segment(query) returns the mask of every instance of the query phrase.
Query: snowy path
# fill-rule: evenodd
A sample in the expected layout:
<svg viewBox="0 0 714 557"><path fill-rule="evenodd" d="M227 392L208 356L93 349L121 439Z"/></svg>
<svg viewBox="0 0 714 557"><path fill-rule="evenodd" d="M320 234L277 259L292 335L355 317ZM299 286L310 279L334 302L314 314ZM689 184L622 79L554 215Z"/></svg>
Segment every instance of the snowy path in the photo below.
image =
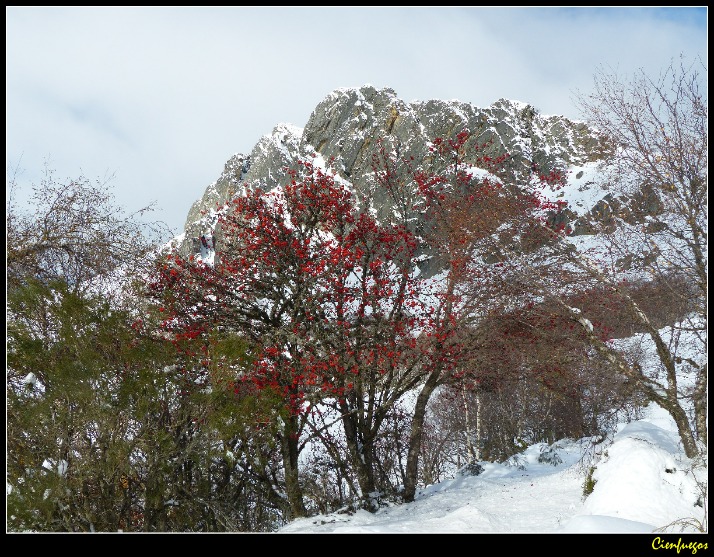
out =
<svg viewBox="0 0 714 557"><path fill-rule="evenodd" d="M442 532L447 533L514 533L555 532L566 521L582 509L584 472L579 464L580 449L574 444L559 452L564 462L556 466L536 462L538 455L535 448L526 455L526 470L486 462L486 470L479 476L458 477L429 487L421 491L412 505L398 505L381 509L375 516L362 510L351 516L335 514L298 520L286 526L279 532L368 533Z"/></svg>

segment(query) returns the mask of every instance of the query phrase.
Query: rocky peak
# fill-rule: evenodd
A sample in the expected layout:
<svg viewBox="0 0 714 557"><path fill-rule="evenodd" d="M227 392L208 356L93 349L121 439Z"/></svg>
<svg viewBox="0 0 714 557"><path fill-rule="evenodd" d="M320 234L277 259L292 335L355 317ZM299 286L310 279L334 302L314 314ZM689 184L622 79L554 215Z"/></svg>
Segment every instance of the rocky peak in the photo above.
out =
<svg viewBox="0 0 714 557"><path fill-rule="evenodd" d="M286 123L277 125L270 134L263 136L248 156L237 154L228 161L220 178L207 188L202 198L192 206L186 221L185 238L181 250L185 254L195 252L193 239L213 229L217 216L216 209L241 190L241 183L250 183L268 190L282 184L286 177L286 169L295 167L298 160L318 153L345 180L361 193L370 192L373 207L381 208L386 202L386 197L373 189L372 156L379 138L398 146L402 156L413 156L416 161L429 161L428 145L436 137L453 137L465 128L472 132L471 144L490 142L491 155L510 153L508 170L516 181L528 173L534 163L544 171L591 163L601 157L602 147L596 134L585 123L572 121L562 116L543 116L534 106L518 101L500 99L485 109L457 100L436 100L405 102L390 88L378 89L370 85L357 88L342 88L332 91L316 106L303 129ZM466 162L476 164L476 154Z"/></svg>

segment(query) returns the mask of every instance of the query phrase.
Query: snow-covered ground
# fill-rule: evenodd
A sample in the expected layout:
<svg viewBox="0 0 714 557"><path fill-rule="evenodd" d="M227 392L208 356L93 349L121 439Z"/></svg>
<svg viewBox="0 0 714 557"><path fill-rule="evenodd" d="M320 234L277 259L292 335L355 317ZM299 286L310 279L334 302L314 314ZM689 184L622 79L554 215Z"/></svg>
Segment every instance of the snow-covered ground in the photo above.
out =
<svg viewBox="0 0 714 557"><path fill-rule="evenodd" d="M701 489L708 472L704 467L692 469L692 462L684 456L673 420L659 407L652 405L645 410L645 419L620 425L613 437L595 445L588 440L564 440L551 446L558 458L540 462L539 457L550 449L544 444L532 445L510 464L482 463L485 469L479 476L459 476L422 489L413 503L384 507L374 514L364 511L348 514L331 514L296 520L282 528L278 533L657 533L700 533L699 526L705 524L705 508L709 505ZM594 490L585 498L583 488L588 472L594 464Z"/></svg>

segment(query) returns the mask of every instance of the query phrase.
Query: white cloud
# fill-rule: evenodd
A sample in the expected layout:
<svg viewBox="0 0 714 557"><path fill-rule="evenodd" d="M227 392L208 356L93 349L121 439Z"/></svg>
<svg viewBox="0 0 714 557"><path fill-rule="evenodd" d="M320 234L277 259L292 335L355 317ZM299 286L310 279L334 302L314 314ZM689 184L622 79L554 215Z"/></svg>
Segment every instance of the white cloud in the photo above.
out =
<svg viewBox="0 0 714 557"><path fill-rule="evenodd" d="M629 72L641 67L656 72L681 53L706 56L706 9L465 8L255 7L16 7L6 7L6 164L26 169L20 183L38 181L43 160L49 157L59 177L76 177L81 171L90 178L116 174L113 184L120 205L135 210L155 199L161 209L157 215L179 232L191 204L219 176L227 159L236 152L248 153L261 136L282 121L304 127L313 108L333 89L368 84L393 88L403 100L458 99L483 107L502 97L528 102L544 113L579 117L571 101L574 90L588 90L598 64Z"/></svg>

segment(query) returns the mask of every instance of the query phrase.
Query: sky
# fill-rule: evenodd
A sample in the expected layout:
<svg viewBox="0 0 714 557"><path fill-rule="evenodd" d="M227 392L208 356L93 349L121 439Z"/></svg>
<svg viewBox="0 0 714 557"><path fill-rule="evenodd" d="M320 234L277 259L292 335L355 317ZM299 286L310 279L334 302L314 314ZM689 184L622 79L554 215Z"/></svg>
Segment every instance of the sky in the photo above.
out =
<svg viewBox="0 0 714 557"><path fill-rule="evenodd" d="M488 7L34 7L7 6L6 17L6 182L13 179L20 186L19 201L49 168L58 181L82 176L109 184L119 206L131 213L155 202L152 218L166 223L177 234L182 231L189 208L220 175L227 160L236 153L249 154L258 140L281 122L303 127L318 103L336 88L363 86L391 87L402 100L457 99L484 108L500 98L525 101L544 114L559 114L579 120L575 97L591 90L597 68L609 68L626 75L641 68L654 76L682 54L690 61L700 55L706 64L707 9L703 7L668 8Z"/></svg>
<svg viewBox="0 0 714 557"><path fill-rule="evenodd" d="M652 404L644 410L641 419L618 425L616 433L598 444L592 444L592 438L560 440L553 445L537 444L503 464L483 462L484 471L477 476L459 475L419 490L413 503L383 507L374 514L364 511L348 514L336 513L295 520L279 530L279 534L550 534L638 534L641 540L624 540L631 546L647 551L669 548L653 546L665 543L704 543L708 541L697 527L705 522L703 507L695 505L701 496L702 481L707 479L707 469L695 467L683 454L674 422L660 407ZM595 465L593 491L585 498L583 488L587 473ZM561 461L539 462L541 452L551 448ZM692 551L679 546L682 555L692 555ZM508 541L512 548L520 543L516 537ZM674 549L670 548L662 555L673 554Z"/></svg>

